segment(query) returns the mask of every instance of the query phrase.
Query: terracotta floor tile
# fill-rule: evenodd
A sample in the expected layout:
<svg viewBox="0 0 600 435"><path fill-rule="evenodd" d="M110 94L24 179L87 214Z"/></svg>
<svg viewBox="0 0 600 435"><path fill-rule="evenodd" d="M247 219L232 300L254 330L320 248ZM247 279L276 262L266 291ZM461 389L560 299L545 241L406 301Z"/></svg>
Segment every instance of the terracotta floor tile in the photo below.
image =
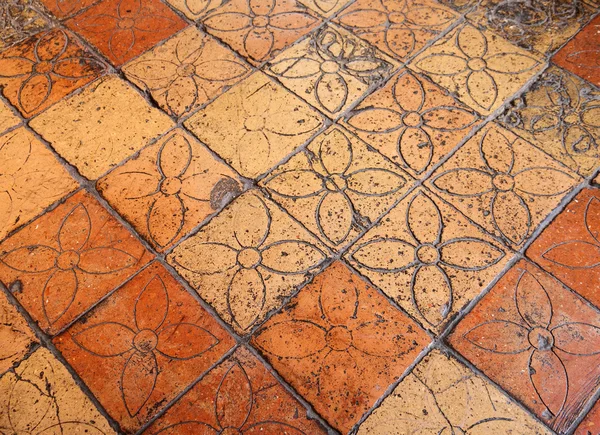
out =
<svg viewBox="0 0 600 435"><path fill-rule="evenodd" d="M1 99L0 102L0 134L4 134L7 130L19 124L20 120L9 106L5 104Z"/></svg>
<svg viewBox="0 0 600 435"><path fill-rule="evenodd" d="M600 86L600 62L598 58L600 54L600 16L597 16L574 38L565 45L552 59L554 63L582 77L595 85Z"/></svg>
<svg viewBox="0 0 600 435"><path fill-rule="evenodd" d="M100 305L65 332L54 339L54 343L112 417L116 419L126 433L134 432L203 373L234 345L234 341L227 333L169 273L161 264L153 263L112 295Z"/></svg>
<svg viewBox="0 0 600 435"><path fill-rule="evenodd" d="M163 416L151 425L144 433L165 435L190 434L312 434L317 435L326 433L319 425L306 416L306 411L279 383L251 353L244 348L238 348L233 354L212 370L188 392Z"/></svg>
<svg viewBox="0 0 600 435"><path fill-rule="evenodd" d="M578 426L573 435L598 435L600 432L600 402L596 402L596 403L589 413L587 414L585 418Z"/></svg>
<svg viewBox="0 0 600 435"><path fill-rule="evenodd" d="M457 102L443 90L425 78L403 69L397 76L388 82L386 86L370 95L347 115L345 124L360 137L416 177L421 176L458 144L479 120L477 113Z"/></svg>
<svg viewBox="0 0 600 435"><path fill-rule="evenodd" d="M600 121L600 90L570 73L552 66L523 96L515 101L510 109L501 119L506 126L533 144L572 169L584 176L590 176L600 165Z"/></svg>
<svg viewBox="0 0 600 435"><path fill-rule="evenodd" d="M453 358L433 349L396 388L361 426L357 434L381 435L417 433L422 434L507 434L550 435L551 433L503 395L498 389Z"/></svg>
<svg viewBox="0 0 600 435"><path fill-rule="evenodd" d="M324 242L335 249L342 248L392 206L414 183L412 177L397 168L377 153L368 149L365 143L340 127L334 126L313 140L306 150L297 154L286 163L273 171L260 184L266 187L273 198Z"/></svg>
<svg viewBox="0 0 600 435"><path fill-rule="evenodd" d="M263 320L269 311L281 306L285 297L290 295L296 287L308 280L327 256L328 249L314 238L303 228L256 191L249 191L239 197L196 234L183 242L169 255L168 260L175 268L196 290L204 300L211 304L223 319L241 334L248 333L254 325Z"/></svg>
<svg viewBox="0 0 600 435"><path fill-rule="evenodd" d="M271 58L283 49L289 46L320 24L321 20L309 10L294 0L232 0L217 8L201 21L203 25L209 33L222 40L251 62L256 65Z"/></svg>
<svg viewBox="0 0 600 435"><path fill-rule="evenodd" d="M103 0L39 0L43 5L57 17L61 19L74 15L98 3Z"/></svg>
<svg viewBox="0 0 600 435"><path fill-rule="evenodd" d="M438 2L446 6L451 8L460 13L465 13L471 10L475 6L479 3L479 0L438 0Z"/></svg>
<svg viewBox="0 0 600 435"><path fill-rule="evenodd" d="M419 189L404 199L374 227L353 245L347 255L348 261L427 328L435 332L440 332L448 321L484 289L503 268L511 255L456 211L427 190Z"/></svg>
<svg viewBox="0 0 600 435"><path fill-rule="evenodd" d="M174 8L178 10L192 20L198 20L202 18L227 2L226 0L164 0Z"/></svg>
<svg viewBox="0 0 600 435"><path fill-rule="evenodd" d="M347 0L297 0L302 4L313 11L325 17L331 17L337 13L347 5L351 1Z"/></svg>
<svg viewBox="0 0 600 435"><path fill-rule="evenodd" d="M49 23L35 7L35 0L4 0L0 5L0 50L1 50L49 27Z"/></svg>
<svg viewBox="0 0 600 435"><path fill-rule="evenodd" d="M66 22L67 26L85 38L96 47L116 66L121 65L152 47L185 27L186 23L168 7L159 0L103 0L81 14Z"/></svg>
<svg viewBox="0 0 600 435"><path fill-rule="evenodd" d="M455 93L461 101L483 114L487 115L499 108L505 100L516 92L544 66L541 58L511 44L507 41L486 30L482 31L468 23L465 23L424 51L411 62L410 66L417 71L429 74L430 78L441 86Z"/></svg>
<svg viewBox="0 0 600 435"><path fill-rule="evenodd" d="M272 318L259 330L252 341L267 357L276 370L304 397L311 402L317 412L339 430L346 433L404 371L430 341L429 336L409 318L396 309L380 294L366 284L341 263L334 263L298 294L283 311Z"/></svg>
<svg viewBox="0 0 600 435"><path fill-rule="evenodd" d="M593 14L594 10L581 1L575 2L551 0L533 0L526 2L521 1L512 3L504 0L483 0L467 16L470 20L488 28L510 42L527 50L535 50L542 54L547 55L558 49L582 27Z"/></svg>
<svg viewBox="0 0 600 435"><path fill-rule="evenodd" d="M337 26L328 25L299 43L286 50L269 63L266 72L276 76L283 85L332 118L334 118L360 99L370 87L386 79L398 65L390 58L372 46ZM352 51L348 53L339 53L339 47L352 46ZM358 69L357 64L363 66Z"/></svg>
<svg viewBox="0 0 600 435"><path fill-rule="evenodd" d="M55 209L39 218L0 244L0 280L8 285L16 281L20 282L14 295L45 332L53 335L132 275L142 266L150 260L150 255L138 241L123 227L94 199L84 191L79 191Z"/></svg>
<svg viewBox="0 0 600 435"><path fill-rule="evenodd" d="M10 372L0 378L0 429L4 433L73 434L116 434L105 419L81 390L64 366L45 348L40 348L17 368L14 373Z"/></svg>
<svg viewBox="0 0 600 435"><path fill-rule="evenodd" d="M62 101L33 120L30 125L51 144L53 148L70 163L75 166L82 175L90 179L97 178L171 128L173 124L169 117L157 109L152 107L128 84L116 76L108 76L88 87L82 92ZM123 116L123 108L126 108L128 116Z"/></svg>
<svg viewBox="0 0 600 435"><path fill-rule="evenodd" d="M70 33L59 29L53 29L48 32L39 34L3 52L0 56L0 86L3 86L2 94L26 117L30 117L40 112L58 101L64 96L97 78L105 69L104 64L81 46Z"/></svg>
<svg viewBox="0 0 600 435"><path fill-rule="evenodd" d="M533 264L520 260L458 325L449 338L450 344L510 394L522 402L558 433L564 433L591 397L600 378L600 349L598 341L600 334L600 313Z"/></svg>
<svg viewBox="0 0 600 435"><path fill-rule="evenodd" d="M515 248L521 247L541 221L557 206L563 197L581 181L580 177L541 152L522 139L496 124L491 122L463 146L433 174L429 181L430 186L445 199L450 202L471 219Z"/></svg>
<svg viewBox="0 0 600 435"><path fill-rule="evenodd" d="M600 294L597 283L600 278L600 235L598 227L600 223L600 189L585 189L576 196L531 245L527 251L527 256L535 261L547 270L597 306L600 306Z"/></svg>
<svg viewBox="0 0 600 435"><path fill-rule="evenodd" d="M115 209L136 228L137 232L143 236L159 250L167 249L207 217L223 207L243 190L243 184L234 171L214 158L207 149L190 135L178 128L141 152L139 156L117 168L104 178L98 181L97 188Z"/></svg>
<svg viewBox="0 0 600 435"><path fill-rule="evenodd" d="M25 319L9 301L5 295L0 290L0 342L2 346L0 349L0 374L4 373L25 356L38 341Z"/></svg>
<svg viewBox="0 0 600 435"><path fill-rule="evenodd" d="M32 134L24 128L20 127L0 136L0 240L4 239L10 232L24 224L39 214L46 208L77 188L78 184L67 172L48 149Z"/></svg>
<svg viewBox="0 0 600 435"><path fill-rule="evenodd" d="M203 34L194 27L190 27L126 65L123 69L127 77L139 86L149 91L162 108L169 113L178 117L186 114L224 92L250 72L250 68L236 57L234 53L222 46L212 38Z"/></svg>
<svg viewBox="0 0 600 435"><path fill-rule="evenodd" d="M357 35L370 42L386 53L399 59L405 60L417 52L460 17L457 13L437 2L428 0L403 0L399 1L387 0L358 0L343 11L335 21L351 30Z"/></svg>
<svg viewBox="0 0 600 435"><path fill-rule="evenodd" d="M266 75L256 72L190 118L185 124L199 139L205 143L243 176L254 178L266 172L314 135L322 125L322 120L319 114L299 99L271 81Z"/></svg>

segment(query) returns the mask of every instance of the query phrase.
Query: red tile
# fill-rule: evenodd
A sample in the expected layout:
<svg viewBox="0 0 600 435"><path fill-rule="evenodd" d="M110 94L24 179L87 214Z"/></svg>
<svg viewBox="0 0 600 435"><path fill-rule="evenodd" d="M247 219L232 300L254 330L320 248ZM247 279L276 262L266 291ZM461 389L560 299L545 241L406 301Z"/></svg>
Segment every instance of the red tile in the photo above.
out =
<svg viewBox="0 0 600 435"><path fill-rule="evenodd" d="M170 409L147 429L143 434L180 435L188 434L257 435L261 434L318 435L326 433L317 423L308 419L305 410L278 382L248 350L240 348L222 363L211 371Z"/></svg>
<svg viewBox="0 0 600 435"><path fill-rule="evenodd" d="M591 398L600 380L600 313L540 269L525 260L521 260L503 276L493 288L458 325L449 339L450 344L511 395L518 399L558 433L564 433L578 416L581 409Z"/></svg>
<svg viewBox="0 0 600 435"><path fill-rule="evenodd" d="M150 260L151 256L132 234L119 223L87 192L81 190L52 211L32 222L0 245L0 281L8 284L18 281L20 290L14 293L17 298L42 329L51 334L55 334L114 289Z"/></svg>
<svg viewBox="0 0 600 435"><path fill-rule="evenodd" d="M600 402L597 402L581 423L578 426L573 435L596 435L600 434Z"/></svg>
<svg viewBox="0 0 600 435"><path fill-rule="evenodd" d="M252 341L266 356L274 367L333 426L347 433L352 427L386 390L403 373L429 341L429 337L416 323L389 304L385 297L366 284L341 263L334 263L298 294L281 313L274 316L256 334Z"/></svg>
<svg viewBox="0 0 600 435"><path fill-rule="evenodd" d="M43 5L49 10L57 17L61 19L78 13L87 8L100 2L102 0L40 0Z"/></svg>
<svg viewBox="0 0 600 435"><path fill-rule="evenodd" d="M53 340L55 344L112 417L118 421L125 432L134 432L219 359L234 344L233 340L184 288L159 263L154 263L136 276L84 318Z"/></svg>

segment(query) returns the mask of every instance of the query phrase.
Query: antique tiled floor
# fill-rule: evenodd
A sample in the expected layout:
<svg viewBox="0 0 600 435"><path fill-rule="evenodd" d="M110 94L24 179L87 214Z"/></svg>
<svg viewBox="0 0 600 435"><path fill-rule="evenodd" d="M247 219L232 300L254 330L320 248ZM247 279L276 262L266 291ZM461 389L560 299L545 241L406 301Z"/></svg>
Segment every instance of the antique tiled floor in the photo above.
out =
<svg viewBox="0 0 600 435"><path fill-rule="evenodd" d="M0 0L0 434L297 435L301 434L526 435L559 434L600 435L600 0L83 0Z"/></svg>

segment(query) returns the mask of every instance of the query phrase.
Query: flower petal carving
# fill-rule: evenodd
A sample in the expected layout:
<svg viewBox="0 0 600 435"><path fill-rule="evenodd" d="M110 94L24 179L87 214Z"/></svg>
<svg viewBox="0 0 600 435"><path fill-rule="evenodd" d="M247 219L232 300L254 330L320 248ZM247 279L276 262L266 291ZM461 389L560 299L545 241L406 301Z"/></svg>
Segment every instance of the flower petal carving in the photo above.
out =
<svg viewBox="0 0 600 435"><path fill-rule="evenodd" d="M75 343L88 352L101 357L112 357L121 355L133 349L132 344L135 333L132 329L120 323L114 322L103 322L89 327L72 336Z"/></svg>
<svg viewBox="0 0 600 435"><path fill-rule="evenodd" d="M415 240L421 244L436 244L440 242L442 234L443 225L441 212L432 199L422 192L420 192L411 199L408 207L407 218L408 229ZM423 225L422 222L427 222L429 225Z"/></svg>
<svg viewBox="0 0 600 435"><path fill-rule="evenodd" d="M199 243L185 246L184 255L179 255L174 258L175 263L187 270L201 274L207 274L224 273L236 266L237 251L227 245L219 243ZM196 261L197 258L203 258L203 262Z"/></svg>
<svg viewBox="0 0 600 435"><path fill-rule="evenodd" d="M523 271L518 282L515 294L516 305L519 313L523 320L533 328L537 327L546 328L549 326L552 319L552 305L548 294L540 282L529 271Z"/></svg>
<svg viewBox="0 0 600 435"><path fill-rule="evenodd" d="M305 358L318 352L325 348L326 344L326 331L320 326L308 321L297 320L276 323L264 329L260 330L256 336L255 342L264 351L279 357L286 358L300 359Z"/></svg>
<svg viewBox="0 0 600 435"><path fill-rule="evenodd" d="M384 273L389 272L394 273L404 271L415 264L415 247L407 242L396 238L377 238L357 246L351 254L351 258L361 266L371 271Z"/></svg>
<svg viewBox="0 0 600 435"><path fill-rule="evenodd" d="M78 288L78 279L74 270L56 270L50 277L46 283L42 292L42 305L43 311L48 323L52 324L62 317L71 306L76 296Z"/></svg>
<svg viewBox="0 0 600 435"><path fill-rule="evenodd" d="M251 413L253 402L253 393L251 384L247 374L241 365L236 362L227 372L223 378L217 392L215 408L216 410L216 416L220 426L224 428L241 428L246 422Z"/></svg>
<svg viewBox="0 0 600 435"><path fill-rule="evenodd" d="M89 240L91 229L91 220L88 212L86 208L83 204L79 204L71 210L64 219L59 229L58 238L60 248L64 251L73 250L77 251L82 249Z"/></svg>
<svg viewBox="0 0 600 435"><path fill-rule="evenodd" d="M543 258L561 266L573 269L590 269L600 265L600 246L586 241L570 241L562 242L552 246L542 254ZM573 255L573 252L577 252L579 255Z"/></svg>
<svg viewBox="0 0 600 435"><path fill-rule="evenodd" d="M84 272L92 274L112 274L131 267L139 261L132 255L120 249L108 247L100 247L85 250L80 253L80 261L78 267Z"/></svg>
<svg viewBox="0 0 600 435"><path fill-rule="evenodd" d="M540 351L536 350L532 352L529 362L529 375L533 386L537 394L542 402L553 415L557 415L562 409L566 401L568 393L568 381L566 369L559 357L552 351Z"/></svg>
<svg viewBox="0 0 600 435"><path fill-rule="evenodd" d="M465 197L473 197L480 196L493 191L492 177L488 172L473 168L456 168L445 171L433 178L433 184L442 191L450 194Z"/></svg>
<svg viewBox="0 0 600 435"><path fill-rule="evenodd" d="M56 260L59 254L54 248L42 245L31 245L17 248L6 253L1 259L4 264L12 269L22 272L29 273L42 273L52 270L55 266Z"/></svg>
<svg viewBox="0 0 600 435"><path fill-rule="evenodd" d="M123 401L130 416L134 417L140 412L154 391L158 374L158 367L155 355L151 352L145 353L133 352L124 367L121 378L121 390Z"/></svg>
<svg viewBox="0 0 600 435"><path fill-rule="evenodd" d="M266 246L262 252L262 267L272 272L287 274L301 274L306 273L316 268L326 258L326 254L319 248L308 242L302 241L282 240Z"/></svg>
<svg viewBox="0 0 600 435"><path fill-rule="evenodd" d="M163 324L168 314L169 300L166 287L161 277L156 274L145 286L140 293L136 300L134 311L135 324L139 330L149 329L155 331Z"/></svg>
<svg viewBox="0 0 600 435"><path fill-rule="evenodd" d="M264 307L266 296L266 289L264 281L261 274L255 269L240 269L233 277L227 292L227 303L230 314L235 322L241 329L246 330L250 328L256 322Z"/></svg>
<svg viewBox="0 0 600 435"><path fill-rule="evenodd" d="M413 275L411 283L411 294L414 305L422 317L432 326L438 326L446 319L452 308L453 300L453 296L452 287L449 279L444 270L435 265L418 266Z"/></svg>
<svg viewBox="0 0 600 435"><path fill-rule="evenodd" d="M185 360L194 358L203 354L219 343L219 340L209 331L195 324L182 322L183 323L172 324L162 328L158 334L158 343L156 349L158 352L169 358L177 360Z"/></svg>
<svg viewBox="0 0 600 435"><path fill-rule="evenodd" d="M274 191L279 195L289 198L307 198L321 193L324 189L322 180L313 170L289 170L277 174L268 180L267 185L270 189Z"/></svg>
<svg viewBox="0 0 600 435"><path fill-rule="evenodd" d="M340 192L327 192L321 199L318 204L316 212L317 220L317 225L321 234L325 237L328 242L334 245L338 245L345 241L352 229L353 223L353 208L352 204L347 196Z"/></svg>
<svg viewBox="0 0 600 435"><path fill-rule="evenodd" d="M504 258L505 254L503 251L486 241L475 238L467 237L448 240L440 245L441 262L446 265L456 269L468 271L477 271L485 269L496 264Z"/></svg>
<svg viewBox="0 0 600 435"><path fill-rule="evenodd" d="M531 348L528 338L528 329L516 323L502 320L495 320L479 324L463 335L472 344L482 349L496 353L505 354L517 354L525 351Z"/></svg>
<svg viewBox="0 0 600 435"><path fill-rule="evenodd" d="M595 355L600 353L600 328L590 324L578 322L570 322L558 326L551 331L554 338L554 346L558 349L569 354L582 356L587 355Z"/></svg>

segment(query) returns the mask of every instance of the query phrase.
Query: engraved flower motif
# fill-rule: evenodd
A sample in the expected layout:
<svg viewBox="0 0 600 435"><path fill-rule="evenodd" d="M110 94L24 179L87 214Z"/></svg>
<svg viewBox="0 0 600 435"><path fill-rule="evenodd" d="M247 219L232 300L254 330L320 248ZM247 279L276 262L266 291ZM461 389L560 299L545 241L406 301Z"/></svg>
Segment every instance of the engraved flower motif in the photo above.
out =
<svg viewBox="0 0 600 435"><path fill-rule="evenodd" d="M463 335L472 344L485 351L507 355L514 355L526 352L530 353L526 369L522 373L527 373L537 396L550 413L555 416L562 411L569 393L569 382L565 366L560 356L561 352L569 355L582 356L600 354L600 328L591 324L579 322L565 322L555 326L553 307L549 295L542 285L530 272L523 270L520 275L516 286L514 300L521 321L492 320L477 325Z"/></svg>
<svg viewBox="0 0 600 435"><path fill-rule="evenodd" d="M267 294L267 288L263 277L264 273L273 274L282 276L304 274L313 270L325 259L326 255L322 250L308 242L300 240L279 240L265 245L271 229L271 215L264 201L255 195L249 195L233 205L236 209L234 216L233 228L236 244L231 246L224 243L208 242L200 243L192 247L193 255L174 258L176 264L186 270L200 274L224 274L235 271L226 288L227 311L237 326L243 330L248 330L256 323L265 305ZM293 259L285 262L280 261L286 257Z"/></svg>
<svg viewBox="0 0 600 435"><path fill-rule="evenodd" d="M166 323L170 302L166 287L160 276L155 275L146 285L137 297L133 314L135 328L116 322L107 321L92 325L72 336L74 342L84 350L100 357L107 358L126 356L127 360L123 368L119 385L121 397L130 416L136 416L149 399L153 392L162 369L157 360L157 354L169 360L188 360L198 357L218 344L219 340L209 331L193 323L186 322Z"/></svg>
<svg viewBox="0 0 600 435"><path fill-rule="evenodd" d="M411 237L409 241L398 238L377 238L355 245L350 254L350 259L366 270L381 273L397 273L413 269L410 285L410 296L414 307L430 326L437 327L447 319L453 308L453 286L451 278L455 271L480 271L492 266L500 261L506 254L488 242L474 237L461 237L444 240L444 227L441 212L433 200L422 191L410 199L406 217L406 225Z"/></svg>
<svg viewBox="0 0 600 435"><path fill-rule="evenodd" d="M494 226L504 239L517 245L521 244L530 233L532 228L531 212L528 203L531 197L549 197L563 194L571 188L573 176L561 170L549 167L535 166L517 170L515 162L516 158L513 145L503 133L492 128L483 135L479 144L480 157L485 169L470 168L472 167L450 169L439 174L432 180L433 184L444 193L464 198L483 197L485 202L490 197L489 205L485 205L491 215Z"/></svg>
<svg viewBox="0 0 600 435"><path fill-rule="evenodd" d="M287 170L273 176L264 182L267 187L283 197L293 199L320 197L315 213L316 222L320 235L333 245L339 245L347 240L354 225L364 219L355 209L354 203L362 197L382 197L398 192L408 181L399 174L384 168L365 168L349 170L354 161L354 154L350 140L338 129L325 134L318 147L318 158L309 159L310 169Z"/></svg>
<svg viewBox="0 0 600 435"><path fill-rule="evenodd" d="M422 173L431 165L434 154L434 145L432 137L441 132L450 132L463 130L473 125L479 119L475 113L457 106L441 106L425 109L426 101L426 94L423 86L415 76L407 72L399 76L396 80L392 90L394 105L394 109L384 107L370 106L351 112L347 121L349 125L362 132L381 134L395 133L398 137L397 142L397 154L403 166L411 169L418 174Z"/></svg>
<svg viewBox="0 0 600 435"><path fill-rule="evenodd" d="M108 246L93 246L94 241L90 240L92 225L88 211L84 205L80 203L73 208L62 221L58 231L57 237L59 249L44 245L29 245L16 248L6 253L0 258L0 262L14 270L30 274L48 273L49 277L44 286L41 297L44 317L51 326L64 315L71 306L79 289L79 276L83 274L102 275L115 273L135 265L139 260L132 255L120 249Z"/></svg>

